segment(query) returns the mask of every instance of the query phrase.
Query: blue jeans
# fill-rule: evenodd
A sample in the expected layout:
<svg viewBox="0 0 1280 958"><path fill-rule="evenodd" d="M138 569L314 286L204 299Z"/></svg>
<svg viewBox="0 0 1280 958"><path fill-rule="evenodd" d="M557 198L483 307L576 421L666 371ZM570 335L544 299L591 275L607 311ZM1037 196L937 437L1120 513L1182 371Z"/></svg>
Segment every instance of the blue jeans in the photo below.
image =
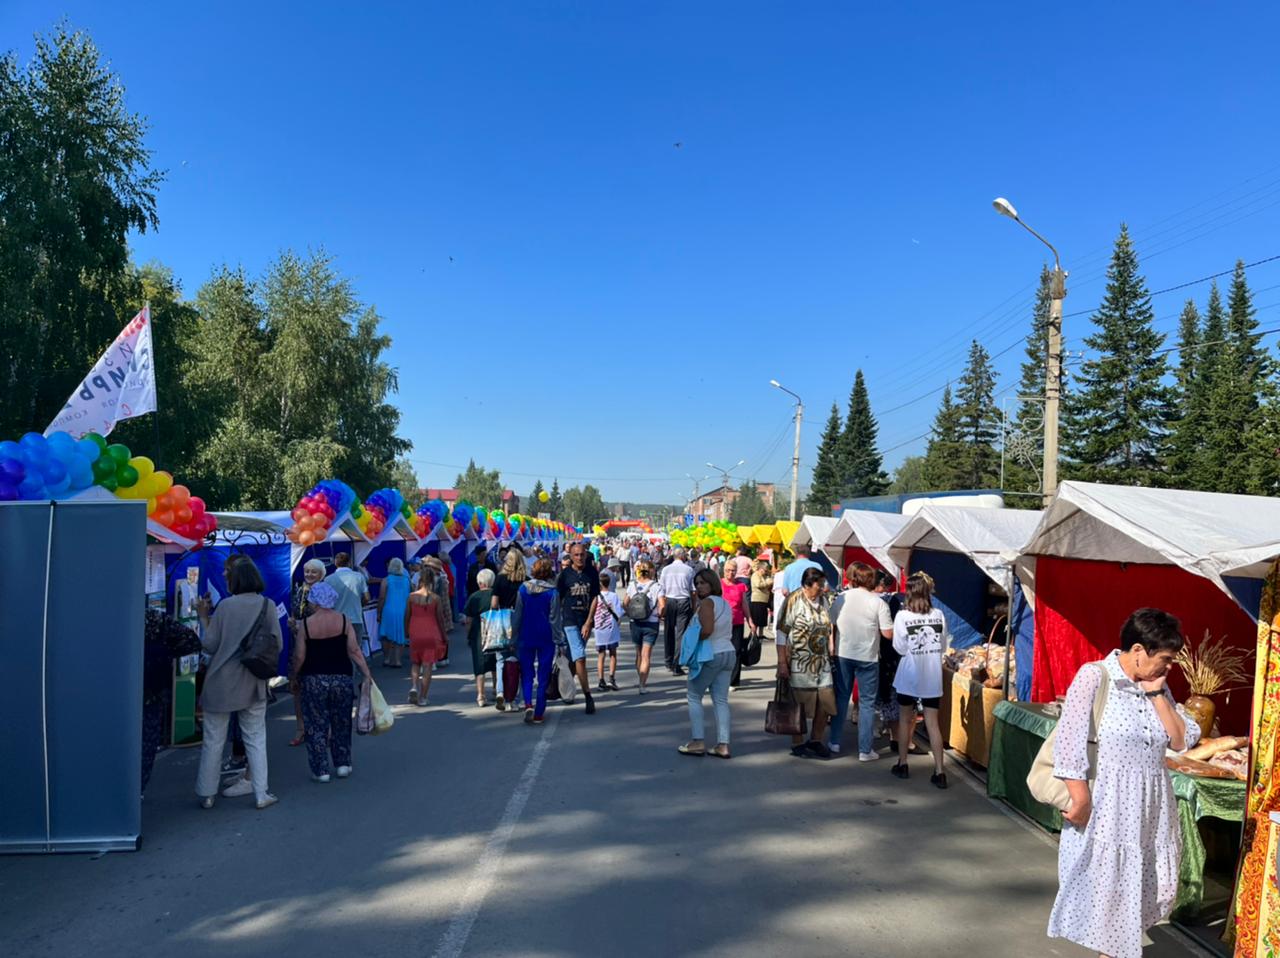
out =
<svg viewBox="0 0 1280 958"><path fill-rule="evenodd" d="M829 738L831 746L839 746L847 715L855 677L859 692L859 725L858 732L859 750L862 754L873 751L875 706L879 680L879 663L837 657L835 661L834 680L837 703L837 713L831 725Z"/></svg>
<svg viewBox="0 0 1280 958"><path fill-rule="evenodd" d="M691 739L704 740L703 696L710 688L717 726L717 744L730 744L730 708L728 698L729 685L737 658L735 652L720 652L710 661L702 663L695 679L691 677L687 683L687 698L691 727Z"/></svg>

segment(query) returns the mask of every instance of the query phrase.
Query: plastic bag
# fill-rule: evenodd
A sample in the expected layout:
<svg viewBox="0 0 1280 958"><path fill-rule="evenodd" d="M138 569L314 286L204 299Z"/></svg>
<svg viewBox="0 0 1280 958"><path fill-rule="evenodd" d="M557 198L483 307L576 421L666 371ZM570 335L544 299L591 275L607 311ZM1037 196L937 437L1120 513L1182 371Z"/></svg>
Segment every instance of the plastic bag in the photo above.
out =
<svg viewBox="0 0 1280 958"><path fill-rule="evenodd" d="M371 699L375 722L374 727L371 734L377 735L382 734L389 730L394 723L394 714L376 684L371 684Z"/></svg>
<svg viewBox="0 0 1280 958"><path fill-rule="evenodd" d="M363 680L361 684L356 711L355 728L356 734L365 735L374 731L376 724L371 691L373 686L371 680Z"/></svg>
<svg viewBox="0 0 1280 958"><path fill-rule="evenodd" d="M494 653L511 649L513 642L511 631L511 609L500 609L485 612L481 614L481 627L482 653Z"/></svg>
<svg viewBox="0 0 1280 958"><path fill-rule="evenodd" d="M558 652L554 660L553 673L552 677L556 681L560 694L561 701L565 704L572 704L576 695L577 681L573 666L565 654Z"/></svg>

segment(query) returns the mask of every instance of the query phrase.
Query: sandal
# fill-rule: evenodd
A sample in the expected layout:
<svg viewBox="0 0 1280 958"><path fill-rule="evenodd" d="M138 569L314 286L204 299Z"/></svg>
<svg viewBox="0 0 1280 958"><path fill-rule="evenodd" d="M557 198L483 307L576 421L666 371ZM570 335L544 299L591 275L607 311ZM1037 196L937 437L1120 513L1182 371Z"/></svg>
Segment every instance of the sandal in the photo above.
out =
<svg viewBox="0 0 1280 958"><path fill-rule="evenodd" d="M296 747L305 744L305 730L304 732L296 734L288 743L290 747Z"/></svg>
<svg viewBox="0 0 1280 958"><path fill-rule="evenodd" d="M730 759L732 756L728 745L723 743L717 745L711 753L716 757L723 759Z"/></svg>
<svg viewBox="0 0 1280 958"><path fill-rule="evenodd" d="M678 752L683 755L698 757L703 757L706 753L705 746L693 747L691 743L678 746Z"/></svg>

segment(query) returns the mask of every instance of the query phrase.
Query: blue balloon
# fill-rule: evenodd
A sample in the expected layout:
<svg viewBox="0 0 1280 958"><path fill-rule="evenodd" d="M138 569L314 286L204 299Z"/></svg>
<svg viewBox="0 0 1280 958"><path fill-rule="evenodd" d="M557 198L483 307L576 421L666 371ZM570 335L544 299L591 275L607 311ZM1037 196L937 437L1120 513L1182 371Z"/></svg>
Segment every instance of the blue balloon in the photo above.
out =
<svg viewBox="0 0 1280 958"><path fill-rule="evenodd" d="M18 486L19 498L25 500L38 500L47 498L43 478L36 474L27 476Z"/></svg>
<svg viewBox="0 0 1280 958"><path fill-rule="evenodd" d="M65 462L76 456L76 441L66 432L58 431L46 438L46 445L51 455Z"/></svg>
<svg viewBox="0 0 1280 958"><path fill-rule="evenodd" d="M17 458L0 458L0 481L6 481L16 485L22 481L26 474L26 470L21 460Z"/></svg>
<svg viewBox="0 0 1280 958"><path fill-rule="evenodd" d="M19 443L10 440L0 441L0 459L11 458L19 458L22 448Z"/></svg>
<svg viewBox="0 0 1280 958"><path fill-rule="evenodd" d="M47 489L50 498L58 499L66 497L71 494L71 479L69 475L64 472L62 479L58 482L48 484Z"/></svg>
<svg viewBox="0 0 1280 958"><path fill-rule="evenodd" d="M45 481L48 486L52 487L61 483L68 479L68 472L66 467L62 462L55 458L51 458L43 464L41 472Z"/></svg>
<svg viewBox="0 0 1280 958"><path fill-rule="evenodd" d="M5 480L0 480L0 501L14 501L20 498L18 486Z"/></svg>
<svg viewBox="0 0 1280 958"><path fill-rule="evenodd" d="M91 465L102 453L100 447L94 442L86 437L76 442L75 447L77 455L86 462Z"/></svg>
<svg viewBox="0 0 1280 958"><path fill-rule="evenodd" d="M76 458L69 469L71 490L80 491L94 484L94 476L92 468L84 459Z"/></svg>

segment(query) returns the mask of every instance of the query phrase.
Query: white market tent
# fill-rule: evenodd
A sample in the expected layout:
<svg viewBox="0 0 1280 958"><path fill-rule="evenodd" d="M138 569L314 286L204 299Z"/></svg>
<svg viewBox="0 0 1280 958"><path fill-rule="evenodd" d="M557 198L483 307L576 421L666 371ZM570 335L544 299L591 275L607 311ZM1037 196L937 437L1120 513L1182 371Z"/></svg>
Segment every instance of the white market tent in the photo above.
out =
<svg viewBox="0 0 1280 958"><path fill-rule="evenodd" d="M1012 589L1013 565L1039 524L1042 514L1038 511L951 506L926 505L902 527L889 543L887 549L890 558L900 567L908 567L912 551L917 549L965 554L990 578L1008 593Z"/></svg>
<svg viewBox="0 0 1280 958"><path fill-rule="evenodd" d="M1062 483L1054 500L1027 541L1014 567L1025 585L1034 582L1037 555L1110 562L1173 565L1209 580L1256 618L1258 609L1240 601L1229 585L1230 578L1264 579L1272 560L1280 555L1280 499L1265 497L1184 490L1131 487L1069 481Z"/></svg>
<svg viewBox="0 0 1280 958"><path fill-rule="evenodd" d="M803 516L799 527L786 545L794 553L797 546L804 546L821 549L825 547L827 540L839 524L839 520L833 517L815 516L807 515Z"/></svg>
<svg viewBox="0 0 1280 958"><path fill-rule="evenodd" d="M857 547L866 550L896 579L900 574L901 568L888 552L888 543L908 523L908 518L900 514L858 509L846 509L823 545L823 550L839 568L843 562L843 550L847 547Z"/></svg>

